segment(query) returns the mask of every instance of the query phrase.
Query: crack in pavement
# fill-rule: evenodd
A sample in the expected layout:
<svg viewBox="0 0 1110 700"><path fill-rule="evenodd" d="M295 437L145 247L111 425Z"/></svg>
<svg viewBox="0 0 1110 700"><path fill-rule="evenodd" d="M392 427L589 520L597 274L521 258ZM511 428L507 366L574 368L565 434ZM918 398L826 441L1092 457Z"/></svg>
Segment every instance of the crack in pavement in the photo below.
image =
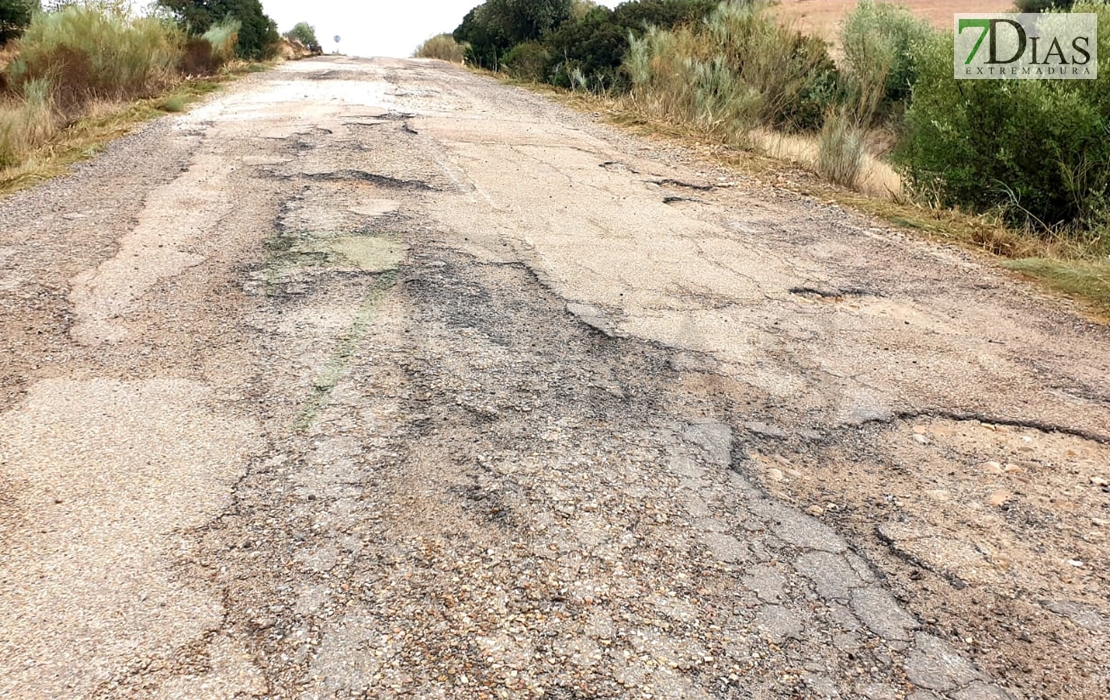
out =
<svg viewBox="0 0 1110 700"><path fill-rule="evenodd" d="M1110 445L1110 435L1093 432L1084 429L1032 420L1017 419L983 413L934 410L901 411L887 417L871 419L863 422L863 424L873 423L890 425L896 421L906 421L922 418L941 418L961 422L974 422L1018 428L1027 428L1041 432L1073 436L1099 444Z"/></svg>

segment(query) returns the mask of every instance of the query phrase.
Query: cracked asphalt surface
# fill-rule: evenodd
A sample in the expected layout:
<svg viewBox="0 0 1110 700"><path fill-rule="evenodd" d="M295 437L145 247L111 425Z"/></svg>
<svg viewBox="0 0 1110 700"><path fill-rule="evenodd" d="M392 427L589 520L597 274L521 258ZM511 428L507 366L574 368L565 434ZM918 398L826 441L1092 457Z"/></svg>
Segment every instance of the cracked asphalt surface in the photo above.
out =
<svg viewBox="0 0 1110 700"><path fill-rule="evenodd" d="M629 137L529 94L436 62L326 58L288 64L244 80L192 112L150 124L67 176L0 201L0 411L0 696L16 698L952 698L1097 698L1110 696L1110 610L1105 528L1110 527L1110 333L963 251L922 241L823 202L717 169L676 148Z"/></svg>

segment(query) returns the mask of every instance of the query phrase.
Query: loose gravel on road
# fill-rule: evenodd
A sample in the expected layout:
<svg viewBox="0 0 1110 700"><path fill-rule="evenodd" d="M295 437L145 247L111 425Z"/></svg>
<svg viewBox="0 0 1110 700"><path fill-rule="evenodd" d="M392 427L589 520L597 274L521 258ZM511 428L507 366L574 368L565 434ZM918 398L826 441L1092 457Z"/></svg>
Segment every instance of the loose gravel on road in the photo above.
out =
<svg viewBox="0 0 1110 700"><path fill-rule="evenodd" d="M1110 333L1050 299L962 251L919 240L829 204L712 168L679 149L629 137L527 93L438 62L327 58L291 63L245 80L191 112L145 126L72 174L0 201L0 650L0 696L16 698L824 698L989 700L1110 697L1110 582L1105 553L1110 516Z"/></svg>

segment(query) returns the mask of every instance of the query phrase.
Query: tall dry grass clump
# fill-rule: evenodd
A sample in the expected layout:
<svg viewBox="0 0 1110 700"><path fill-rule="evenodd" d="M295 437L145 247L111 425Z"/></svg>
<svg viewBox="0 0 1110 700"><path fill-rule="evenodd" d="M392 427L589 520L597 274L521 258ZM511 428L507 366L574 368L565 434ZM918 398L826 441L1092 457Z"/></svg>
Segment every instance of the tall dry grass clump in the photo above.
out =
<svg viewBox="0 0 1110 700"><path fill-rule="evenodd" d="M818 174L835 183L850 188L857 188L864 164L865 151L863 133L857 122L842 113L834 113L827 118L818 139L818 152L815 167Z"/></svg>
<svg viewBox="0 0 1110 700"><path fill-rule="evenodd" d="M157 95L180 82L184 76L212 74L233 57L240 25L236 20L217 24L201 37L189 37L174 23L151 17L135 17L124 0L93 0L61 6L56 11L37 13L20 39L6 45L0 72L0 168L17 167L56 135L60 129L109 106Z"/></svg>
<svg viewBox="0 0 1110 700"><path fill-rule="evenodd" d="M185 76L210 75L235 58L235 50L241 25L240 21L230 18L213 26L201 36L186 38L182 47L179 69Z"/></svg>
<svg viewBox="0 0 1110 700"><path fill-rule="evenodd" d="M18 165L28 153L47 142L55 134L57 127L55 110L50 84L43 80L36 80L23 84L23 94L20 98L8 97L0 97L0 169Z"/></svg>
<svg viewBox="0 0 1110 700"><path fill-rule="evenodd" d="M737 145L747 145L748 134L758 123L761 96L754 87L743 82L725 56L716 53L707 34L687 28L670 31L653 28L641 38L632 40L625 65L633 87L628 97L637 110L655 118L692 127L706 134Z"/></svg>
<svg viewBox="0 0 1110 700"><path fill-rule="evenodd" d="M466 54L466 46L457 42L451 34L445 33L429 38L414 52L414 57L437 59L460 64L464 63Z"/></svg>
<svg viewBox="0 0 1110 700"><path fill-rule="evenodd" d="M652 117L692 126L735 145L747 145L750 132L760 125L790 131L819 130L825 113L838 94L837 72L823 42L779 23L762 3L735 1L722 3L701 23L668 31L653 29L639 39L633 38L624 65L632 84L629 99L634 108Z"/></svg>
<svg viewBox="0 0 1110 700"><path fill-rule="evenodd" d="M56 105L63 110L71 110L94 100L118 101L150 96L176 81L184 37L173 25L154 18L131 18L124 13L103 8L72 5L55 12L37 14L19 42L19 56L7 68L9 81L18 93L21 86L34 81L47 81L51 84Z"/></svg>
<svg viewBox="0 0 1110 700"><path fill-rule="evenodd" d="M242 24L239 20L229 18L212 26L200 37L211 45L214 56L222 63L230 62L235 56L235 51Z"/></svg>

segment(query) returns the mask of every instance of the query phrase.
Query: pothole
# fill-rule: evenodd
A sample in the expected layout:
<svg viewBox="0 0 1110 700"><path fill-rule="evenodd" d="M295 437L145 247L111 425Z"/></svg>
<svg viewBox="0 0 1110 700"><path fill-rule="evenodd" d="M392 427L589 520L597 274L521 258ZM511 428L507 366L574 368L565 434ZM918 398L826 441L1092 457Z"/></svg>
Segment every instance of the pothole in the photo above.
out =
<svg viewBox="0 0 1110 700"><path fill-rule="evenodd" d="M265 246L265 274L267 283L280 283L299 272L324 269L379 273L394 270L398 267L407 249L400 237L394 234L359 234L328 232L297 232L280 234L267 240Z"/></svg>
<svg viewBox="0 0 1110 700"><path fill-rule="evenodd" d="M302 174L298 176L309 180L330 182L355 181L372 184L383 188L413 191L439 191L438 188L419 180L410 180L359 170L341 170L329 172Z"/></svg>
<svg viewBox="0 0 1110 700"><path fill-rule="evenodd" d="M640 174L641 173L627 164L619 161L606 161L599 164L599 167L610 171L617 172L630 173L634 175Z"/></svg>
<svg viewBox="0 0 1110 700"><path fill-rule="evenodd" d="M716 185L705 183L695 183L669 178L665 178L648 181L652 184L663 186L668 186L705 192L714 190Z"/></svg>
<svg viewBox="0 0 1110 700"><path fill-rule="evenodd" d="M849 298L872 297L881 297L882 295L876 291L860 288L850 287L830 289L808 286L795 286L788 290L790 294L816 300L837 302Z"/></svg>
<svg viewBox="0 0 1110 700"><path fill-rule="evenodd" d="M388 112L383 114L370 116L351 116L349 121L342 122L344 127L353 128L366 127L371 128L381 126L393 122L402 122L402 129L408 131L412 128L408 126L407 121L415 118L416 114L406 113ZM410 133L416 133L414 130Z"/></svg>

